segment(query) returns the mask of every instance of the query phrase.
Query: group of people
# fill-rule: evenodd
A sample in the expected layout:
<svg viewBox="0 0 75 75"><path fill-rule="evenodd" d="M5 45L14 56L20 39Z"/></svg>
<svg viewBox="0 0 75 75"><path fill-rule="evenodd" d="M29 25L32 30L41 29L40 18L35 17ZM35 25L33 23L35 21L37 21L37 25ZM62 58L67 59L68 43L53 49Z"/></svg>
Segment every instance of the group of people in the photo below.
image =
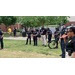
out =
<svg viewBox="0 0 75 75"><path fill-rule="evenodd" d="M26 32L24 26L23 29L19 29L19 32L23 34L22 35L24 38L26 36ZM13 29L13 34L15 38L16 36L16 34L17 30L15 26ZM8 28L9 35L11 38L12 34L12 30L11 27Z"/></svg>
<svg viewBox="0 0 75 75"><path fill-rule="evenodd" d="M71 28L67 29L65 23L62 23L61 29L59 32L59 28L56 28L56 32L55 30L54 34L56 45L55 49L56 48L58 48L58 40L60 42L62 54L60 55L62 58L66 58L75 57L75 27L69 27ZM26 46L28 43L29 38L30 40L30 45L31 43L31 37L33 37L34 45L32 46L37 46L37 38L40 33L41 35L40 34L43 44L44 45L41 45L46 47L46 37L48 34L48 41L50 44L52 36L52 32L49 28L45 29L43 25L41 29L39 32L39 34L34 28L33 32L33 34L30 30L29 28L27 32L27 37Z"/></svg>
<svg viewBox="0 0 75 75"><path fill-rule="evenodd" d="M61 45L62 54L59 56L62 56L62 58L75 58L75 27L69 27L71 28L67 29L65 23L62 23L60 34L59 40Z"/></svg>
<svg viewBox="0 0 75 75"><path fill-rule="evenodd" d="M41 38L39 37L41 37L43 44L41 45L46 47L46 35L48 35L48 42L51 42L52 32L49 28L45 29L43 25L40 31L39 29L38 33L34 27L33 32L29 31L31 30L29 28L27 32L27 37L26 46L28 44L28 40L30 40L30 45L31 43L31 39L33 36L34 45L32 46L37 46L37 37Z"/></svg>
<svg viewBox="0 0 75 75"><path fill-rule="evenodd" d="M12 36L12 32L11 27L9 27L8 31L9 33L10 38ZM13 32L15 38L16 36L16 28L14 26Z"/></svg>
<svg viewBox="0 0 75 75"><path fill-rule="evenodd" d="M58 48L58 41L60 41L60 42L62 53L60 56L62 56L62 58L75 58L75 27L69 27L71 28L67 29L64 22L61 27L61 29L59 32L59 28L56 28L56 32L55 30L54 35L56 44L56 48ZM45 46L46 48L46 38L48 35L48 41L50 44L52 36L52 32L49 28L45 29L43 25L40 31L39 29L38 33L35 28L34 28L32 33L31 31L28 27L27 35L26 46L28 44L28 40L30 40L29 44L31 45L31 38L33 38L34 44L33 46L37 46L37 37L41 38L39 37L41 37L43 45L42 43L42 46ZM4 49L3 48L3 38L4 34L2 30L1 29L0 27L0 35L1 49L0 50ZM15 37L16 33L16 29L14 26L14 31L13 32ZM10 37L11 35L11 28L9 28L8 30L9 32Z"/></svg>

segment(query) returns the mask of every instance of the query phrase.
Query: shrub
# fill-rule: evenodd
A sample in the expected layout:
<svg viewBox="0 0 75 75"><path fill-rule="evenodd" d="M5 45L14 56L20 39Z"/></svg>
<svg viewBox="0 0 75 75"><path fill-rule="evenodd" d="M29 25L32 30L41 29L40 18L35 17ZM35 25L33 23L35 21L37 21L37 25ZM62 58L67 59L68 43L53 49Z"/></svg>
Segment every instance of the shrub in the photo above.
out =
<svg viewBox="0 0 75 75"><path fill-rule="evenodd" d="M16 32L20 32L19 28L18 30L17 28Z"/></svg>

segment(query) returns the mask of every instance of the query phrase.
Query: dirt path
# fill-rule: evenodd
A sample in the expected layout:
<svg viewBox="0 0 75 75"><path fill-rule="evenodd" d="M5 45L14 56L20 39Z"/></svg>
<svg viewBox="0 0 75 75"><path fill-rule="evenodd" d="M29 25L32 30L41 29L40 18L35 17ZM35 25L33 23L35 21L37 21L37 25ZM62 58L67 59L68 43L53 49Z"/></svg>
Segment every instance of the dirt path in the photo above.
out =
<svg viewBox="0 0 75 75"><path fill-rule="evenodd" d="M28 38L26 37L4 37L4 39L16 40L26 40Z"/></svg>

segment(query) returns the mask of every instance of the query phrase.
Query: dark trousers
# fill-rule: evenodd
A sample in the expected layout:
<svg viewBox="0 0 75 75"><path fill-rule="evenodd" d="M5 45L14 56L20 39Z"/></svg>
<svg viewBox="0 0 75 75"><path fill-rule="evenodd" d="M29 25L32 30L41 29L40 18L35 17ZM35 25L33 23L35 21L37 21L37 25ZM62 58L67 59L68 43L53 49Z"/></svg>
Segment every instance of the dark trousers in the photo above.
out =
<svg viewBox="0 0 75 75"><path fill-rule="evenodd" d="M34 45L37 45L37 37L33 37Z"/></svg>
<svg viewBox="0 0 75 75"><path fill-rule="evenodd" d="M3 39L0 39L1 45L2 50L3 48Z"/></svg>
<svg viewBox="0 0 75 75"><path fill-rule="evenodd" d="M16 32L14 32L14 36L16 36Z"/></svg>
<svg viewBox="0 0 75 75"><path fill-rule="evenodd" d="M28 38L27 37L26 44L28 44L28 40L30 40L30 45L31 43L31 38L32 37Z"/></svg>
<svg viewBox="0 0 75 75"><path fill-rule="evenodd" d="M64 40L61 40L61 46L62 54L62 58L65 58L65 45Z"/></svg>
<svg viewBox="0 0 75 75"><path fill-rule="evenodd" d="M51 37L53 36L49 36L48 34L48 42L51 42Z"/></svg>

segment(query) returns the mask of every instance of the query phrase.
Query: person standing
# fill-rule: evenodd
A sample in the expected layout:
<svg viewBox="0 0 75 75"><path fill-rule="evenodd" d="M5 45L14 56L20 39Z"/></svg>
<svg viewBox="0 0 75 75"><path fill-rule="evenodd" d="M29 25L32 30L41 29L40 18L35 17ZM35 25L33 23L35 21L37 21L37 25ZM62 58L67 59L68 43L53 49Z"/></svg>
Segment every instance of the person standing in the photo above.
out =
<svg viewBox="0 0 75 75"><path fill-rule="evenodd" d="M9 33L10 38L12 36L12 32L11 27L9 27L8 31Z"/></svg>
<svg viewBox="0 0 75 75"><path fill-rule="evenodd" d="M16 28L14 26L14 32L13 30L14 36L15 38L16 34Z"/></svg>
<svg viewBox="0 0 75 75"><path fill-rule="evenodd" d="M0 50L4 49L3 48L3 38L4 34L2 30L1 29L0 27L0 36L1 48Z"/></svg>
<svg viewBox="0 0 75 75"><path fill-rule="evenodd" d="M41 37L43 44L44 45L41 45L46 47L46 35L47 31L44 27L43 25L40 31L41 33Z"/></svg>
<svg viewBox="0 0 75 75"><path fill-rule="evenodd" d="M55 49L56 48L58 48L58 44L60 33L59 28L56 28L56 32L55 30L54 34L56 45Z"/></svg>
<svg viewBox="0 0 75 75"><path fill-rule="evenodd" d="M30 30L31 29L28 29L27 34L26 46L28 44L28 40L30 40L30 46L31 44L31 34L32 34Z"/></svg>
<svg viewBox="0 0 75 75"><path fill-rule="evenodd" d="M47 29L48 39L48 43L52 42L51 41L52 36L52 32L48 27Z"/></svg>
<svg viewBox="0 0 75 75"><path fill-rule="evenodd" d="M61 31L59 40L61 40L61 44L62 56L61 54L62 58L65 58L65 45L64 40L62 36L65 34L67 34L67 29L64 22L63 24L62 22L63 28Z"/></svg>
<svg viewBox="0 0 75 75"><path fill-rule="evenodd" d="M33 28L33 33L32 33L34 44L33 46L37 46L37 36L38 34L36 30L34 29Z"/></svg>
<svg viewBox="0 0 75 75"><path fill-rule="evenodd" d="M66 35L65 34L62 36L66 45L66 53L65 58L75 58L75 27L70 27L67 32L67 36L70 38L66 39Z"/></svg>
<svg viewBox="0 0 75 75"><path fill-rule="evenodd" d="M24 38L25 36L25 28L23 26L22 35Z"/></svg>

